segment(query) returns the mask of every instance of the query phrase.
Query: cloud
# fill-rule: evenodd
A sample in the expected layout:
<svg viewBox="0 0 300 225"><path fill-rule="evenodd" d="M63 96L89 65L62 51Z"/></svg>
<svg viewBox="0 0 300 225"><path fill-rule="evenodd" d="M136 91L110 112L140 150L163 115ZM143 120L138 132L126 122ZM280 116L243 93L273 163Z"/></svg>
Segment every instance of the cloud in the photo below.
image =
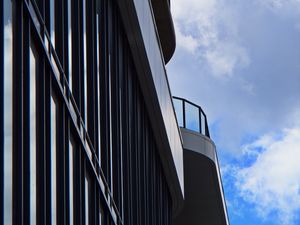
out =
<svg viewBox="0 0 300 225"><path fill-rule="evenodd" d="M272 215L276 217L277 224L290 225L294 224L296 218L297 220L297 212L300 208L300 166L299 162L300 154L300 128L295 128L291 129L286 129L280 134L265 135L250 144L243 146L244 155L254 154L256 159L252 164L243 168L231 170L235 175L235 185L239 193L239 196L245 201L254 205L256 211L260 217L266 219Z"/></svg>
<svg viewBox="0 0 300 225"><path fill-rule="evenodd" d="M231 77L237 68L242 68L248 66L250 63L249 55L245 47L240 44L238 32L238 22L234 9L227 4L222 0L174 0L172 3L172 9L174 20L177 39L177 46L192 54L197 57L198 61L207 67L212 75L216 77Z"/></svg>
<svg viewBox="0 0 300 225"><path fill-rule="evenodd" d="M257 0L258 3L277 13L284 14L288 13L297 14L299 15L300 11L300 1L298 0Z"/></svg>

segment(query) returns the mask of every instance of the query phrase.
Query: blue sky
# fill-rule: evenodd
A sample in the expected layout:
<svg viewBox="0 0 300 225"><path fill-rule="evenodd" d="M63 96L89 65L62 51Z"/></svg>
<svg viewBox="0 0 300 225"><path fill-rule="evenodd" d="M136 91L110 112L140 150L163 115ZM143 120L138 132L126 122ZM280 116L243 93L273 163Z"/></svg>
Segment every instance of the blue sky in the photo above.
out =
<svg viewBox="0 0 300 225"><path fill-rule="evenodd" d="M173 95L186 98L202 106L208 117L211 135L216 144L220 160L224 187L231 225L300 225L300 40L300 0L171 0L171 6L175 26L177 42L177 48L173 58L167 66L168 75Z"/></svg>

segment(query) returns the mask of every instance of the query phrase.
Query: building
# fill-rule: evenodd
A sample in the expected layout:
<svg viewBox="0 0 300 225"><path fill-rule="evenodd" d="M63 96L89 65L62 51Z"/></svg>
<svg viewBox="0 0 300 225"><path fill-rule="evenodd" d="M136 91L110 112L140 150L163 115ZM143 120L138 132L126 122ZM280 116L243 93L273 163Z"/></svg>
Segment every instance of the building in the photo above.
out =
<svg viewBox="0 0 300 225"><path fill-rule="evenodd" d="M183 209L177 214L174 220L174 225L193 225L197 224L214 225L229 225L226 204L223 192L216 147L210 137L206 115L203 111L201 107L183 98L174 97L174 106L176 111L178 122L180 128L183 141L184 169L184 177L185 197Z"/></svg>
<svg viewBox="0 0 300 225"><path fill-rule="evenodd" d="M3 0L0 4L0 74L0 194L0 224L7 225L43 224L48 225L64 224L77 225L120 224L167 225L175 223L184 205L185 188L183 163L184 159L182 135L176 119L165 66L172 56L175 49L175 34L168 0L92 0Z"/></svg>

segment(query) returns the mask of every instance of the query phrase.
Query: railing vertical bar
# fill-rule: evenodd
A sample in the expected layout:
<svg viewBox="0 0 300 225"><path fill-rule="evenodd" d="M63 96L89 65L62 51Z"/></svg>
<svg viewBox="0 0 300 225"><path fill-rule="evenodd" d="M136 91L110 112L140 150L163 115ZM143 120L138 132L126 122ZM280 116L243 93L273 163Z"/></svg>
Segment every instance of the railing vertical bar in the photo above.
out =
<svg viewBox="0 0 300 225"><path fill-rule="evenodd" d="M202 123L201 119L201 115L202 111L200 107L198 107L199 117L199 132L202 133L201 124L202 126L201 122Z"/></svg>
<svg viewBox="0 0 300 225"><path fill-rule="evenodd" d="M205 114L205 130L206 136L210 138L209 129L208 130L207 118Z"/></svg>
<svg viewBox="0 0 300 225"><path fill-rule="evenodd" d="M185 109L185 100L182 100L183 114L183 127L186 128L186 117L185 112L186 114Z"/></svg>

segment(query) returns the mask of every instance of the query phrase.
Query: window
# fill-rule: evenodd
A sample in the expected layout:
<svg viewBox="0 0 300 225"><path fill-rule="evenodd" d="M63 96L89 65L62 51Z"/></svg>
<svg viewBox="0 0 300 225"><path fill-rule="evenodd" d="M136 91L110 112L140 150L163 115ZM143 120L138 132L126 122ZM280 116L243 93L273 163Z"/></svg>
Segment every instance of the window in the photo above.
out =
<svg viewBox="0 0 300 225"><path fill-rule="evenodd" d="M51 96L51 155L50 163L51 167L51 219L52 225L56 225L57 223L57 194L56 177L57 173L56 169L57 167L56 163L57 139L57 132L56 134L57 128L57 104L53 96Z"/></svg>
<svg viewBox="0 0 300 225"><path fill-rule="evenodd" d="M12 173L12 142L13 126L12 122L13 118L13 83L12 79L13 75L12 73L13 69L13 59L12 55L13 49L13 42L12 19L12 7L11 0L5 0L0 4L3 4L3 15L4 35L3 43L4 49L4 82L3 86L4 90L3 106L4 110L3 112L4 128L4 140L3 144L4 154L4 187L3 210L4 215L3 223L6 225L12 224Z"/></svg>
<svg viewBox="0 0 300 225"><path fill-rule="evenodd" d="M29 60L30 66L29 64L30 72L30 81L29 85L30 87L30 97L29 102L30 100L30 134L30 165L30 223L31 225L35 225L36 223L36 203L37 183L36 178L37 180L36 171L36 83L37 65L37 61L36 52L34 48L31 43L30 50Z"/></svg>

